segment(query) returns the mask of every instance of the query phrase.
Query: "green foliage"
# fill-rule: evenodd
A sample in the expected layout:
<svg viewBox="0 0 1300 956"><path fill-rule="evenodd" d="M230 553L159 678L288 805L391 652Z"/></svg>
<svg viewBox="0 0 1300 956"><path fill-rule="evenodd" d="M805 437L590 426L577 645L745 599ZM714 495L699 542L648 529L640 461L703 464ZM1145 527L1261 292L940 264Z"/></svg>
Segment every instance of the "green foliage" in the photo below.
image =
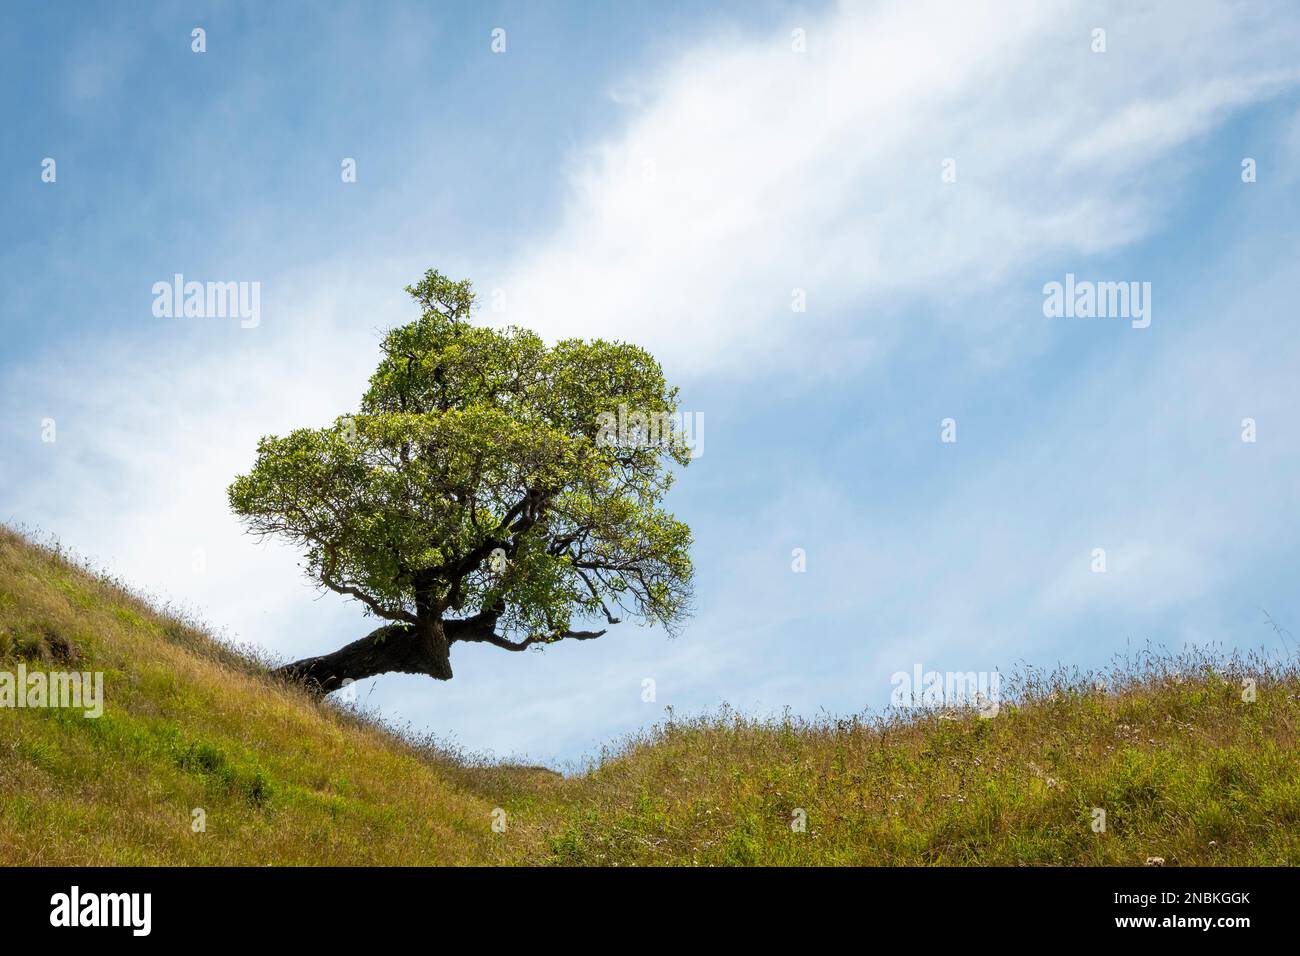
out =
<svg viewBox="0 0 1300 956"><path fill-rule="evenodd" d="M479 328L469 321L474 299L470 285L430 272L408 291L422 308L420 319L386 333L381 360L357 411L326 426L261 439L254 468L229 486L230 505L255 533L282 536L306 549L308 571L323 586L358 599L375 615L395 621L489 613L500 633L534 641L560 639L578 619L613 621L619 612L672 628L688 611L692 573L689 529L660 506L672 481L671 462L686 466L690 456L682 443L611 442L601 426L623 406L650 416L674 416L678 391L667 386L657 361L637 346L617 342L565 340L550 347L528 330Z"/></svg>

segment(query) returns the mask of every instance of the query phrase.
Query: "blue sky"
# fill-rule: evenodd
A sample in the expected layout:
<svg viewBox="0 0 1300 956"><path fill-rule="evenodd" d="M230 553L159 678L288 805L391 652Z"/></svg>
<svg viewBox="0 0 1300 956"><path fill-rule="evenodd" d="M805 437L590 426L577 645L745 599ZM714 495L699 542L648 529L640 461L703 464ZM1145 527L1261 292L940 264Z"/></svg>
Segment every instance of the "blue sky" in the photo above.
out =
<svg viewBox="0 0 1300 956"><path fill-rule="evenodd" d="M290 550L249 540L225 506L224 486L249 467L258 435L324 423L353 408L377 359L377 332L415 317L401 288L430 267L472 279L488 301L480 321L635 341L652 349L705 424L704 451L675 489L672 508L696 530L697 617L679 638L624 624L602 639L520 655L457 645L451 683L394 675L363 683L360 696L395 720L501 756L567 761L664 716L730 703L749 712L845 713L887 704L896 670L1005 670L1017 663L1099 665L1128 642L1282 649L1259 609L1296 628L1298 408L1295 262L1300 244L1300 15L1286 5L929 3L868 4L444 5L46 5L2 14L0 184L0 518L41 529L146 588L193 607L230 635L293 657L330 650L370 629L357 604L311 591ZM1152 325L1044 316L1043 285L1065 277L1151 283ZM261 322L153 317L151 287L179 272L189 279L261 283ZM207 53L191 52L192 28L206 29ZM956 420L957 442L940 442L942 419ZM341 182L342 159L356 159L357 182ZM1093 548L1106 549L1107 573L1092 572ZM56 159L57 182L41 182L44 158ZM807 572L791 571L792 549L805 549ZM1242 419L1256 420L1257 441L1242 442ZM1242 182L1242 159L1255 160L1256 182Z"/></svg>

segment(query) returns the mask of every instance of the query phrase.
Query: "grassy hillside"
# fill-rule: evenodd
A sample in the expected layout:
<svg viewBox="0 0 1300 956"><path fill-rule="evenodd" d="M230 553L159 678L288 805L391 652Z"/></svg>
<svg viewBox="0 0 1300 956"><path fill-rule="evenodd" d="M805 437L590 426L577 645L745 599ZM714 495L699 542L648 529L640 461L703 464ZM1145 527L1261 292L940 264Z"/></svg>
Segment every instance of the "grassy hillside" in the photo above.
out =
<svg viewBox="0 0 1300 956"><path fill-rule="evenodd" d="M1132 864L1157 855L1169 864L1300 864L1300 680L1295 669L1253 661L1137 658L1106 675L1108 692L1095 690L1091 675L1022 676L1014 690L1018 702L990 720L966 713L929 713L890 720L756 723L725 713L661 727L617 746L584 775L567 779L536 768L476 764L414 743L266 677L261 664L64 558L0 528L0 671L73 669L105 672L105 711L97 720L69 710L0 708L0 864L970 864ZM1242 677L1257 681L1257 699L1242 701ZM1094 807L1106 810L1106 832L1093 831ZM191 829L196 807L206 812L206 832ZM491 828L496 809L505 810L506 831ZM807 816L806 832L789 826L800 809Z"/></svg>

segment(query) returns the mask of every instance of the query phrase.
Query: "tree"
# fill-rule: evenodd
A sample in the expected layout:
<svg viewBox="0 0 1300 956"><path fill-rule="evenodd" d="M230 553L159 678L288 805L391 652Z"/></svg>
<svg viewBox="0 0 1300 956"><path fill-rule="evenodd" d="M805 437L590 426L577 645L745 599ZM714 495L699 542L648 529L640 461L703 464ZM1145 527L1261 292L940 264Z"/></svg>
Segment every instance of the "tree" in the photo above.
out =
<svg viewBox="0 0 1300 956"><path fill-rule="evenodd" d="M352 680L394 671L451 679L450 648L456 642L481 642L511 651L603 636L607 630L579 629L588 622L616 625L623 616L675 630L689 611L692 577L689 528L659 506L673 479L672 462L685 466L691 458L675 429L660 431L646 424L671 422L677 410L677 389L666 386L660 366L645 350L627 343L568 339L549 347L533 332L513 327L499 331L470 324L474 296L469 281L453 281L432 270L407 290L423 309L418 321L388 331L382 342L382 358L356 413L340 417L330 426L261 438L252 471L235 479L228 491L230 505L254 535L282 537L305 549L307 573L319 586L356 600L383 625L335 652L285 665L279 673L328 693ZM615 434L615 419L635 426Z"/></svg>

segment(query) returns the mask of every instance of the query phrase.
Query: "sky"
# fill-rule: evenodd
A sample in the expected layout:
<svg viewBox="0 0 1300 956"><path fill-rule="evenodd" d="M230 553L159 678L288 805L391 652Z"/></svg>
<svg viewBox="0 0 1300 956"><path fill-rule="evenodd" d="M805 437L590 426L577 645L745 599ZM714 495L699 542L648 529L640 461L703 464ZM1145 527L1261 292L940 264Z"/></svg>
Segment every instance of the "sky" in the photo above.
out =
<svg viewBox="0 0 1300 956"><path fill-rule="evenodd" d="M359 683L357 699L394 722L483 754L568 766L640 727L728 704L746 713L847 714L889 705L895 673L1096 665L1144 644L1285 650L1265 618L1299 629L1299 409L1300 11L1286 3L904 3L95 4L10 5L0 15L0 520L52 537L145 591L192 609L222 633L287 659L330 651L374 628L357 603L312 589L292 548L250 538L227 508L225 487L252 464L258 436L324 424L357 407L386 329L417 318L404 287L430 268L475 282L481 323L630 341L651 349L704 427L702 453L680 477L668 504L695 532L696 614L678 637L624 623L602 638L513 655L485 645L455 645L452 682L393 674ZM189 281L258 283L257 318L156 316L154 288L179 273ZM1048 315L1046 288L1065 283L1126 283L1146 317Z"/></svg>

